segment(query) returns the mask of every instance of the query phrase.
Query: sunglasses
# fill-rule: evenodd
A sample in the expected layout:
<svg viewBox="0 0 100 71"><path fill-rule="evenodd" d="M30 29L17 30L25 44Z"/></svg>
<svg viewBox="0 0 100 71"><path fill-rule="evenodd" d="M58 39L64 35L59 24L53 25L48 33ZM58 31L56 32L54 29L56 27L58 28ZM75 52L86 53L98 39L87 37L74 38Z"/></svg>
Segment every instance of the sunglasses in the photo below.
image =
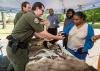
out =
<svg viewBox="0 0 100 71"><path fill-rule="evenodd" d="M45 10L41 9L42 12L45 12L43 11Z"/></svg>

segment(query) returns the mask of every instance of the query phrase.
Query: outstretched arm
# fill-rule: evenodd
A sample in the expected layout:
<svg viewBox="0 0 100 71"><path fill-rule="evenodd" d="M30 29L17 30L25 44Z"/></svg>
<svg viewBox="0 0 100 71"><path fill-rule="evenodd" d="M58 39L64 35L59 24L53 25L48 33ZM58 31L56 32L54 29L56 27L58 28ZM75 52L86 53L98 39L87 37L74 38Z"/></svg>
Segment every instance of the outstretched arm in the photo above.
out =
<svg viewBox="0 0 100 71"><path fill-rule="evenodd" d="M40 38L46 38L50 40L54 39L57 40L63 40L65 38L63 36L55 35L53 35L49 33L46 31L41 31L43 32L35 33L35 35L36 35Z"/></svg>
<svg viewBox="0 0 100 71"><path fill-rule="evenodd" d="M95 41L99 39L100 39L100 34L98 35L96 35L92 37L92 40Z"/></svg>

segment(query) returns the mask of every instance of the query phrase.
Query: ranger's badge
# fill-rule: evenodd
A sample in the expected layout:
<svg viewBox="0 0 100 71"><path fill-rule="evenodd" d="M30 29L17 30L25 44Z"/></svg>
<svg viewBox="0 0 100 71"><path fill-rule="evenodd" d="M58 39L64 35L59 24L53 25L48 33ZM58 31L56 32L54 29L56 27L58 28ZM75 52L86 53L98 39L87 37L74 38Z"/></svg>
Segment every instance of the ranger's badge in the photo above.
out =
<svg viewBox="0 0 100 71"><path fill-rule="evenodd" d="M39 21L36 17L34 20L35 23L39 23Z"/></svg>

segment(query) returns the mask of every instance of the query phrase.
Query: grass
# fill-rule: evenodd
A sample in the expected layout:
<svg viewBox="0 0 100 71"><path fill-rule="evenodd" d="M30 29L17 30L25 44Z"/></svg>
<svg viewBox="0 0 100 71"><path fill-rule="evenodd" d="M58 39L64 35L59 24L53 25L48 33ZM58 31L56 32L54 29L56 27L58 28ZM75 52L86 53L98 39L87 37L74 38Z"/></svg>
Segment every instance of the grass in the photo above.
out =
<svg viewBox="0 0 100 71"><path fill-rule="evenodd" d="M4 36L5 37L10 34L11 34L11 33L13 29L13 23L9 23L11 24L7 24L5 29L2 29L2 25L0 25L0 37Z"/></svg>
<svg viewBox="0 0 100 71"><path fill-rule="evenodd" d="M100 22L93 24L93 27L97 29L100 29Z"/></svg>

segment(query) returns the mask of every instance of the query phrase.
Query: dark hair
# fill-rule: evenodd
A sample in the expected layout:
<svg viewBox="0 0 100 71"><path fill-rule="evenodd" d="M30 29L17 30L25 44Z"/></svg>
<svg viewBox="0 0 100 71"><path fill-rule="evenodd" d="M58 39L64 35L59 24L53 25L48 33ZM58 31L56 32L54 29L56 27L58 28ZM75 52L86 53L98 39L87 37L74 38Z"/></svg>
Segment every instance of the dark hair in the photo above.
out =
<svg viewBox="0 0 100 71"><path fill-rule="evenodd" d="M75 13L76 12L72 9L68 9L66 15L67 18L71 19ZM69 11L70 12L72 12L72 16L68 16Z"/></svg>
<svg viewBox="0 0 100 71"><path fill-rule="evenodd" d="M44 8L44 5L40 2L35 2L32 7L32 10L36 10L36 7L39 7L41 9L43 5Z"/></svg>
<svg viewBox="0 0 100 71"><path fill-rule="evenodd" d="M50 7L49 11L53 11L53 12L55 11L51 8Z"/></svg>
<svg viewBox="0 0 100 71"><path fill-rule="evenodd" d="M72 12L73 16L75 13L76 12L72 9L68 9L67 12L68 14L68 12Z"/></svg>
<svg viewBox="0 0 100 71"><path fill-rule="evenodd" d="M26 1L22 3L21 5L22 11L24 6L25 8L27 4L31 4L30 3Z"/></svg>
<svg viewBox="0 0 100 71"><path fill-rule="evenodd" d="M75 15L76 15L83 19L84 20L86 20L87 16L82 12L78 11L80 12L76 12Z"/></svg>

